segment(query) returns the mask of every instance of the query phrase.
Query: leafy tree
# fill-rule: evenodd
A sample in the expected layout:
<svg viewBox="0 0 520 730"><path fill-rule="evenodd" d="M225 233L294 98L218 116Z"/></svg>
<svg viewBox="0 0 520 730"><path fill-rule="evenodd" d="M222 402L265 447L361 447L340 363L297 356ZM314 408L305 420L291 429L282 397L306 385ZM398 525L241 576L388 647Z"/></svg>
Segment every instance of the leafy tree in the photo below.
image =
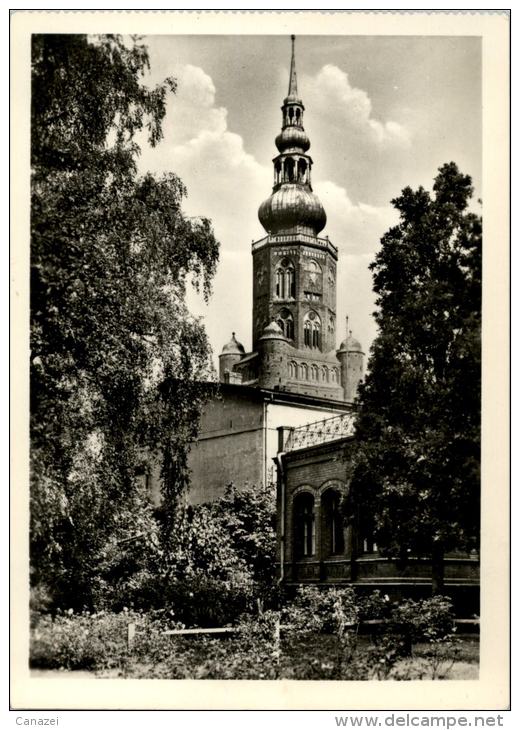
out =
<svg viewBox="0 0 520 730"><path fill-rule="evenodd" d="M242 613L256 611L272 605L278 598L275 585L276 547L275 524L275 497L273 487L246 486L239 490L231 483L222 497L214 502L191 506L179 505L173 516L175 528L165 546L165 555L161 563L163 570L156 581L157 604L164 602L171 605L177 617L186 622L202 625L221 625L232 622Z"/></svg>
<svg viewBox="0 0 520 730"><path fill-rule="evenodd" d="M130 538L139 538L147 549L155 550L153 516L136 472L145 460L164 455L165 497L173 502L186 483L186 451L196 431L199 411L205 395L200 379L211 377L208 342L202 324L189 314L184 297L190 280L208 296L218 256L218 246L207 218L185 218L180 207L187 190L173 173L159 177L138 174L136 133L146 129L151 145L159 143L167 93L176 91L173 78L151 90L142 83L149 64L147 51L137 38L127 41L115 36L35 35L32 42L31 217L31 543L32 583L51 585L55 600L73 605L92 602L92 588L104 564L114 570L114 558Z"/></svg>
<svg viewBox="0 0 520 730"><path fill-rule="evenodd" d="M359 507L359 517L365 532L372 532L384 554L404 561L410 553L432 558L432 582L434 593L442 589L445 551L478 547L480 499L481 235L481 218L467 210L472 193L471 177L461 174L453 162L440 167L431 195L421 187L416 192L407 187L393 202L400 214L400 223L385 234L372 268L378 309L375 315L379 330L371 352L366 381L360 390L357 432L359 447L353 474L352 493Z"/></svg>
<svg viewBox="0 0 520 730"><path fill-rule="evenodd" d="M274 583L276 571L276 519L275 488L270 484L263 486L247 486L238 490L232 482L222 498L214 503L212 507L216 517L225 531L230 537L237 553L252 570L255 580L261 584L265 596L265 589Z"/></svg>

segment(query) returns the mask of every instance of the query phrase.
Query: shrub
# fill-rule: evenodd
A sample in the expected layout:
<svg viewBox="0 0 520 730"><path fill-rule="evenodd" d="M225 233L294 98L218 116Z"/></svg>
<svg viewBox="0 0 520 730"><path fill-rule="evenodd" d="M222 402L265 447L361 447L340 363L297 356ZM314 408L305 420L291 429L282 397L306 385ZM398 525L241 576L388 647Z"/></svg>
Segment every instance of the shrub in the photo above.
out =
<svg viewBox="0 0 520 730"><path fill-rule="evenodd" d="M220 626L232 623L244 612L252 613L259 602L264 607L272 607L277 599L277 588L274 580L275 560L275 516L273 488L246 487L240 490L230 485L222 498L213 503L178 508L173 520L174 528L168 536L164 558L163 575L157 582L155 605L171 608L178 619L192 626Z"/></svg>
<svg viewBox="0 0 520 730"><path fill-rule="evenodd" d="M255 592L253 582L247 574L240 576L235 574L228 580L219 579L207 574L200 570L194 570L186 577L175 577L165 588L163 599L170 608L176 619L189 626L206 627L220 627L232 624L246 611L251 611Z"/></svg>
<svg viewBox="0 0 520 730"><path fill-rule="evenodd" d="M359 612L355 590L351 587L339 588L333 587L324 589L317 586L300 586L293 601L286 604L282 610L282 621L289 631L303 633L316 632L335 633L357 624L359 617Z"/></svg>
<svg viewBox="0 0 520 730"><path fill-rule="evenodd" d="M454 615L452 603L450 598L441 596L435 596L418 602L408 599L403 601L395 606L391 614L391 623L394 630L409 638L411 643L443 639L454 632Z"/></svg>
<svg viewBox="0 0 520 730"><path fill-rule="evenodd" d="M171 621L128 610L116 614L101 612L94 614L86 613L74 614L71 609L65 613L59 613L54 617L47 615L41 615L31 630L30 645L30 665L35 668L58 669L105 669L126 666L130 655L128 643L128 625L134 623L136 628L135 640L131 650L131 655L142 657L158 653L159 644L163 653L167 648L167 641L162 632L164 628L173 625Z"/></svg>

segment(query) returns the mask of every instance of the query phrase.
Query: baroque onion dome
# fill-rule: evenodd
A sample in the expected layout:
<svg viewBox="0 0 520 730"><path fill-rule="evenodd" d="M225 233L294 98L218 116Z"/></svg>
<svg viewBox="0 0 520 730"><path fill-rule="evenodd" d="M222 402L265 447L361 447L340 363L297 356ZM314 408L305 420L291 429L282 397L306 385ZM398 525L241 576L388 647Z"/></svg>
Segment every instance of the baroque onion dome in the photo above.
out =
<svg viewBox="0 0 520 730"><path fill-rule="evenodd" d="M280 154L274 159L274 186L271 196L261 204L258 214L260 222L267 232L272 234L285 232L289 233L297 227L306 229L311 234L317 235L326 225L326 215L320 200L312 191L311 180L312 158L306 154L311 145L303 127L303 116L304 106L298 94L293 35L291 39L292 43L292 54L288 94L281 109L283 117L282 130L275 140L276 145Z"/></svg>

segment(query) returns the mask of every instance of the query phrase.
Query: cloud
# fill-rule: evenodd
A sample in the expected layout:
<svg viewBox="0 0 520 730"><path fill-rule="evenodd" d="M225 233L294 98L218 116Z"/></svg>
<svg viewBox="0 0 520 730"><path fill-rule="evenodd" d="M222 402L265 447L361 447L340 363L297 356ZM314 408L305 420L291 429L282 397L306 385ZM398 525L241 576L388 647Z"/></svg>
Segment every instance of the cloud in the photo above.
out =
<svg viewBox="0 0 520 730"><path fill-rule="evenodd" d="M216 236L220 243L220 259L213 286L213 294L209 306L193 292L189 293L188 301L191 311L203 319L216 356L235 330L246 348L250 346L252 281L251 266L251 241L263 235L257 216L258 205L269 194L272 181L272 170L270 166L263 166L245 149L242 137L228 129L227 110L215 104L216 89L212 80L201 68L190 65L175 68L174 74L178 81L178 92L169 102L163 128L165 137L154 150L144 146L139 168L157 173L173 171L181 178L189 191L183 207L187 215L204 215L212 220Z"/></svg>
<svg viewBox="0 0 520 730"><path fill-rule="evenodd" d="M326 231L334 245L338 247L337 311L338 317L338 342L343 338L345 330L344 317L349 314L349 326L368 354L370 346L377 333L376 325L372 315L375 309L375 296L372 290L372 274L369 268L380 245L380 239L387 230L398 222L398 214L393 206L375 206L363 202L353 203L345 189L330 180L317 183L314 187L324 206L327 213L327 224Z"/></svg>
<svg viewBox="0 0 520 730"><path fill-rule="evenodd" d="M200 68L190 65L184 65L173 69L178 82L178 93L169 101L164 126L164 138L155 149L144 149L139 168L158 172L175 170L189 190L184 210L191 215L205 215L213 220L216 234L228 250L240 249L261 232L257 217L257 206L268 193L272 174L269 167L260 165L253 156L245 151L242 137L228 129L226 108L215 106L215 87L211 77Z"/></svg>
<svg viewBox="0 0 520 730"><path fill-rule="evenodd" d="M336 66L330 64L325 66L314 76L304 78L306 102L315 115L325 116L328 124L341 130L346 139L350 133L355 133L357 144L363 139L381 148L389 147L408 148L411 142L409 131L402 125L392 120L381 121L373 117L372 103L366 91L352 86L347 73Z"/></svg>
<svg viewBox="0 0 520 730"><path fill-rule="evenodd" d="M373 254L377 249L382 236L391 226L396 224L398 219L397 211L391 206L375 206L361 202L354 204L349 197L345 189L331 181L323 181L315 184L314 189L320 198L327 213L327 233L342 254L354 255L358 254L363 255Z"/></svg>

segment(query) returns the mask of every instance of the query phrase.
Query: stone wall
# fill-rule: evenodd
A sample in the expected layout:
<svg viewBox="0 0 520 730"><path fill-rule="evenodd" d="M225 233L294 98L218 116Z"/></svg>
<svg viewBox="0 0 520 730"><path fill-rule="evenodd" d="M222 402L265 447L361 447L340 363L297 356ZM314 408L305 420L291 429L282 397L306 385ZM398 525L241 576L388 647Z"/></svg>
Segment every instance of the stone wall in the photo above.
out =
<svg viewBox="0 0 520 730"><path fill-rule="evenodd" d="M236 392L217 397L208 403L202 416L198 440L193 445L189 457L189 465L191 472L191 486L189 498L191 504L215 500L224 493L226 486L232 481L238 486L248 484L262 484L264 479L264 410L262 400L243 395L238 387Z"/></svg>

